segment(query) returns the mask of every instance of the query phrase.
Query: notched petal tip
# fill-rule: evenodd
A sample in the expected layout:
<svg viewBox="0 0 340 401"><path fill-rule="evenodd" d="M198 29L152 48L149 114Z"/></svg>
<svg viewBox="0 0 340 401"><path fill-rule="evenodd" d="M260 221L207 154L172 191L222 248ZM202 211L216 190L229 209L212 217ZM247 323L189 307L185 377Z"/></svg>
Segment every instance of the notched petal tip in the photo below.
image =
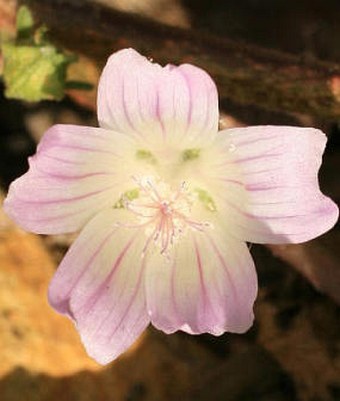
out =
<svg viewBox="0 0 340 401"><path fill-rule="evenodd" d="M333 200L328 197L321 194L320 207L315 213L315 219L318 223L316 226L311 228L307 225L305 235L295 240L293 239L288 242L290 243L301 243L309 241L322 235L329 231L335 226L338 221L339 217L339 208Z"/></svg>
<svg viewBox="0 0 340 401"><path fill-rule="evenodd" d="M230 237L224 228L218 227L214 232L196 233L182 241L174 251L173 263L164 266L160 257L154 255L150 260L146 277L146 284L147 302L151 323L157 328L168 334L178 331L182 331L195 335L207 333L218 336L226 332L243 333L250 328L254 321L253 306L257 292L257 279L254 264L250 254L245 244Z"/></svg>
<svg viewBox="0 0 340 401"><path fill-rule="evenodd" d="M331 229L338 218L338 208L330 199L322 194L319 187L318 174L327 140L325 134L318 129L310 128L283 126L255 126L244 128L237 128L223 131L224 135L219 138L226 150L231 142L236 149L230 156L237 171L233 177L229 176L226 170L226 182L237 181L240 185L231 196L227 191L227 186L221 193L225 200L226 208L234 226L234 232L236 236L243 240L255 243L299 243L311 240ZM244 201L235 203L235 199L244 196Z"/></svg>
<svg viewBox="0 0 340 401"><path fill-rule="evenodd" d="M63 295L58 285L57 280L55 280L56 274L52 279L49 285L47 295L47 299L50 306L59 314L64 315L68 317L76 324L76 319L70 307L70 298Z"/></svg>
<svg viewBox="0 0 340 401"><path fill-rule="evenodd" d="M101 126L122 132L144 142L155 143L167 140L179 141L183 137L192 137L209 135L217 132L218 118L218 99L216 86L210 76L204 71L197 67L188 64L184 64L179 66L167 65L163 67L131 49L124 49L110 56L99 82L97 103L98 107L98 119Z"/></svg>
<svg viewBox="0 0 340 401"><path fill-rule="evenodd" d="M134 164L130 163L127 157L132 147L130 140L125 136L113 131L107 131L100 128L70 125L55 125L46 132L39 145L36 154L29 159L29 170L11 184L4 206L8 215L25 230L40 234L54 234L76 232L82 228L95 214L104 208L110 208L126 180L134 171ZM122 159L127 160L122 169Z"/></svg>
<svg viewBox="0 0 340 401"><path fill-rule="evenodd" d="M20 187L21 183L25 180L27 173L18 178L11 183L6 197L5 198L2 205L2 208L6 215L14 222L23 229L27 231L31 231L31 228L29 224L26 224L24 217L26 213L24 204L20 200L18 197L18 192L20 195Z"/></svg>
<svg viewBox="0 0 340 401"><path fill-rule="evenodd" d="M123 65L128 66L126 63L146 62L152 64L151 60L137 52L135 49L131 48L126 48L117 51L110 56L107 61L106 66L108 66L113 63L118 63Z"/></svg>
<svg viewBox="0 0 340 401"><path fill-rule="evenodd" d="M113 353L112 347L108 347L107 344L102 344L95 338L88 337L81 327L81 322L78 321L77 316L72 310L70 301L70 297L65 297L67 298L60 297L60 288L58 288L58 282L53 278L48 290L48 301L50 306L58 313L70 319L78 332L83 346L87 354L99 364L105 366L121 355L122 351Z"/></svg>
<svg viewBox="0 0 340 401"><path fill-rule="evenodd" d="M68 251L53 278L49 288L49 304L60 313L64 314L73 320L89 355L101 364L107 364L116 358L131 346L149 324L149 318L146 311L143 281L144 277L144 266L140 255L145 242L135 231L115 223L127 220L128 215L124 209L109 209L104 210L93 218L84 228L77 239Z"/></svg>

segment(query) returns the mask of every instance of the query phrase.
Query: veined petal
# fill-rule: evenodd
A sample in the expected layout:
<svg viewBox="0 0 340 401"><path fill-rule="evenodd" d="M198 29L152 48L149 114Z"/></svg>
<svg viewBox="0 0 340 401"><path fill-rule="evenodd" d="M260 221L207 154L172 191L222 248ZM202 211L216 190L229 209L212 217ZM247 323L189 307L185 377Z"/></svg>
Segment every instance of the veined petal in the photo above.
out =
<svg viewBox="0 0 340 401"><path fill-rule="evenodd" d="M80 229L92 216L103 208L114 205L124 189L124 184L134 171L129 160L133 161L133 149L128 137L115 132L102 129L67 125L56 125L49 129L46 133L38 147L36 155L31 158L29 171L11 184L4 206L5 210L11 218L28 231L45 234L72 232Z"/></svg>
<svg viewBox="0 0 340 401"><path fill-rule="evenodd" d="M141 255L145 240L138 229L125 228L121 221L127 222L129 217L124 209L110 209L102 212L88 223L66 255L58 269L50 285L49 292L49 302L58 312L68 315L76 324L87 352L100 363L105 364L116 358L129 347L146 327L150 321L146 309L144 285L144 263Z"/></svg>
<svg viewBox="0 0 340 401"><path fill-rule="evenodd" d="M216 225L214 229L206 232L192 231L177 243L168 262L163 256L154 254L148 261L146 280L147 304L152 324L167 333L182 330L191 334L210 333L216 335L220 335L226 331L241 333L249 329L253 321L253 305L257 291L257 279L253 261L247 248L246 244L232 238L227 233L221 226Z"/></svg>
<svg viewBox="0 0 340 401"><path fill-rule="evenodd" d="M101 77L98 90L98 117L101 127L109 128L132 135L145 143L163 140L176 142L184 137L194 139L198 136L216 134L218 125L218 97L216 87L209 75L199 68L186 64L178 67L169 65L163 68L159 65L155 64L131 49L126 49L113 54L108 60Z"/></svg>
<svg viewBox="0 0 340 401"><path fill-rule="evenodd" d="M219 189L216 193L223 208L223 212L231 225L234 235L246 241L261 243L296 243L310 240L327 231L334 225L338 217L338 208L330 199L321 193L318 182L318 171L321 163L326 141L325 135L319 130L308 128L263 126L232 129L224 131L219 134L219 149L226 154L224 162L219 161L210 169L219 176Z"/></svg>

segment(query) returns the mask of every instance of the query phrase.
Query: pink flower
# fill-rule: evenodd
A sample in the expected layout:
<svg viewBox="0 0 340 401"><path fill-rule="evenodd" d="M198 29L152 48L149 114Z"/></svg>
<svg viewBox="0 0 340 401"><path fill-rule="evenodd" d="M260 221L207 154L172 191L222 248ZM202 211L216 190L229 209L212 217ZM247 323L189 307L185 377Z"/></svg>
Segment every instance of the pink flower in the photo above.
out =
<svg viewBox="0 0 340 401"><path fill-rule="evenodd" d="M30 161L29 171L11 185L5 204L6 212L26 230L44 234L70 233L81 230L78 238L67 253L50 285L49 298L51 304L57 311L70 317L75 322L88 353L100 363L108 363L127 349L150 323L167 334L180 330L191 334L208 333L219 335L226 332L244 333L253 323L253 306L257 291L257 279L253 261L245 241L257 243L293 243L307 241L329 230L337 220L338 210L335 204L320 192L317 175L326 141L325 135L316 129L306 128L264 126L230 129L218 133L218 99L216 87L207 73L191 65L161 67L150 62L132 49L120 51L111 56L104 70L99 84L98 99L99 128L64 125L57 125L48 130Z"/></svg>

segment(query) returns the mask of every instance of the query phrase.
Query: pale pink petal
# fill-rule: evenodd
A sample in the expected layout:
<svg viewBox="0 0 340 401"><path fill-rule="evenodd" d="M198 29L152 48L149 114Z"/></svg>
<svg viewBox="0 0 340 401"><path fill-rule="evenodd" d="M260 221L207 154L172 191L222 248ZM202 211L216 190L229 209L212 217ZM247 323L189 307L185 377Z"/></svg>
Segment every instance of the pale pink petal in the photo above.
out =
<svg viewBox="0 0 340 401"><path fill-rule="evenodd" d="M167 260L166 256L154 255L148 260L146 281L147 301L148 309L152 324L167 333L182 330L191 334L210 333L216 335L221 335L226 331L240 333L245 332L253 323L253 305L257 291L257 279L253 261L247 248L246 244L232 238L220 227L216 226L213 230L209 230L205 233L197 232L189 232L186 238L181 238L175 246L171 259Z"/></svg>
<svg viewBox="0 0 340 401"><path fill-rule="evenodd" d="M112 206L119 198L127 180L133 170L126 156L129 152L131 147L129 138L113 131L107 131L103 129L66 125L56 125L48 130L38 147L36 155L31 158L29 171L11 184L7 198L4 204L5 210L10 217L26 230L46 234L78 231L96 213L105 207Z"/></svg>
<svg viewBox="0 0 340 401"><path fill-rule="evenodd" d="M126 211L122 209L112 209L101 212L87 225L66 255L58 269L51 283L49 290L49 302L58 312L68 315L76 324L87 352L100 363L105 364L116 358L129 347L146 327L150 321L146 309L144 286L144 262L141 256L145 239L138 230L124 227L124 222L128 221L128 216Z"/></svg>
<svg viewBox="0 0 340 401"><path fill-rule="evenodd" d="M105 128L109 128L132 135L149 143L156 138L161 138L165 140L180 140L184 135L193 139L197 136L216 134L218 125L218 98L215 84L207 73L197 67L188 64L177 67L169 65L163 68L159 65L151 62L132 49L126 49L113 54L108 60L101 77L98 90L98 117L100 125Z"/></svg>
<svg viewBox="0 0 340 401"><path fill-rule="evenodd" d="M308 128L263 126L240 128L219 132L218 146L221 157L216 157L210 168L210 182L215 182L216 190L212 190L215 194L220 208L234 235L246 241L261 243L296 243L311 240L332 228L338 218L338 208L330 199L322 194L319 188L318 173L326 141L325 135L319 130Z"/></svg>

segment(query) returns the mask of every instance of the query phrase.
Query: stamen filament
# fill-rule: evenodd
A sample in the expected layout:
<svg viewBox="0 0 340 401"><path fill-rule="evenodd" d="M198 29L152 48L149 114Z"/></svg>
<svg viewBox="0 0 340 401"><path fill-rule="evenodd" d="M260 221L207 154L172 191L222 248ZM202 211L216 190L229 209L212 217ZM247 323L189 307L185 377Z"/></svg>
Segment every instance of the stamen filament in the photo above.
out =
<svg viewBox="0 0 340 401"><path fill-rule="evenodd" d="M156 181L152 178L148 177L139 178L133 177L139 188L139 197L132 200L126 200L126 209L133 213L141 222L133 227L141 227L145 228L146 242L142 252L142 257L144 257L152 241L159 246L161 255L170 254L168 252L175 242L188 228L203 232L206 228L211 227L211 223L197 221L193 220L190 216L193 204L197 199L194 193L189 192L187 184L183 181L175 191L168 185L161 181Z"/></svg>

